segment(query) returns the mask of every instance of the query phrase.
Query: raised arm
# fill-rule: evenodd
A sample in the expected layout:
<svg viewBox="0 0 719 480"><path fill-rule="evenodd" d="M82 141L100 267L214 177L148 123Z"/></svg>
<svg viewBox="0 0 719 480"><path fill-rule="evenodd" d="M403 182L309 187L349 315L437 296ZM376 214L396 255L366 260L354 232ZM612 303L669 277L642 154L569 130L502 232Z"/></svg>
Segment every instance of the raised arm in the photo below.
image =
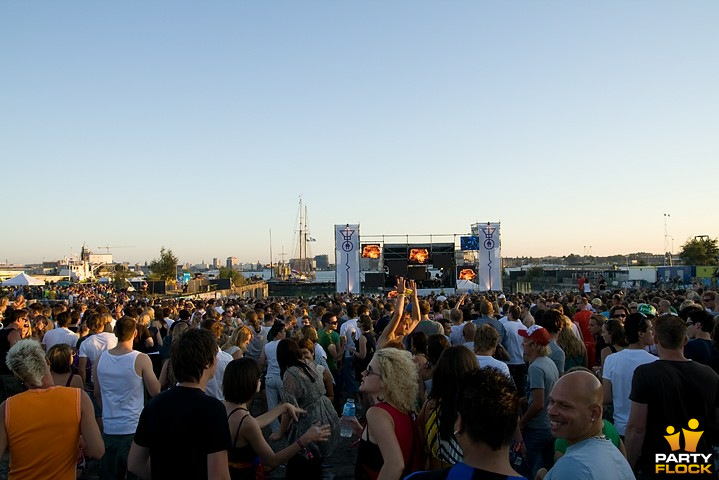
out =
<svg viewBox="0 0 719 480"><path fill-rule="evenodd" d="M411 290L412 297L412 301L411 322L406 332L407 335L411 334L419 323L421 318L419 306L419 301L417 291L417 286L415 280L409 280L408 286Z"/></svg>
<svg viewBox="0 0 719 480"><path fill-rule="evenodd" d="M396 286L398 294L395 303L395 310L389 322L378 339L377 344L377 349L382 349L386 344L386 343L395 338L395 331L399 324L404 309L405 299L405 280L401 277L397 278Z"/></svg>
<svg viewBox="0 0 719 480"><path fill-rule="evenodd" d="M459 310L466 299L468 295L468 293L464 293L457 302L454 308L458 309Z"/></svg>

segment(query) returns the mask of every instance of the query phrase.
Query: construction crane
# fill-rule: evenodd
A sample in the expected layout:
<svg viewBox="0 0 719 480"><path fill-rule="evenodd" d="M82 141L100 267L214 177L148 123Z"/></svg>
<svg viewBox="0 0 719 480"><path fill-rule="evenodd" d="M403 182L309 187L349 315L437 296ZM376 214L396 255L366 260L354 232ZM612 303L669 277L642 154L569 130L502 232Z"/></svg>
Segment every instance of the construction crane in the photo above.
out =
<svg viewBox="0 0 719 480"><path fill-rule="evenodd" d="M127 248L135 248L135 246L112 246L106 245L108 246L99 246L96 248L101 249L106 249L106 253L108 254L110 253L110 249Z"/></svg>

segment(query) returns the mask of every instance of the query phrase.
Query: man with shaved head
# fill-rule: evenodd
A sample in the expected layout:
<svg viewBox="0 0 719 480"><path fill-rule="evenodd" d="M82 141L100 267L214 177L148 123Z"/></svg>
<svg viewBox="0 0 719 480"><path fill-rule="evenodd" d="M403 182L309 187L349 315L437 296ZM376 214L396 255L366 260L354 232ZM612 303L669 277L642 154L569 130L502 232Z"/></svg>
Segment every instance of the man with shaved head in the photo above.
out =
<svg viewBox="0 0 719 480"><path fill-rule="evenodd" d="M547 411L550 421L552 435L556 438L566 439L569 445L565 453L545 476L545 480L558 479L634 479L634 475L627 461L614 444L602 433L604 426L602 415L603 394L601 383L591 372L582 370L568 372L556 382L549 396L549 405Z"/></svg>

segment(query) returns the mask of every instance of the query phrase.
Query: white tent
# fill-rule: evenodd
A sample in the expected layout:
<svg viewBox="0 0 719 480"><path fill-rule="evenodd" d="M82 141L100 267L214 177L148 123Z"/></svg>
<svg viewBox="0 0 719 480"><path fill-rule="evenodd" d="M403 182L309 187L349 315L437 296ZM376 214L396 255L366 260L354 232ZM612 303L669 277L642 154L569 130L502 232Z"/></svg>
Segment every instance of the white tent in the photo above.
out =
<svg viewBox="0 0 719 480"><path fill-rule="evenodd" d="M27 275L23 272L16 276L3 282L2 281L2 286L36 286L45 285L45 281Z"/></svg>

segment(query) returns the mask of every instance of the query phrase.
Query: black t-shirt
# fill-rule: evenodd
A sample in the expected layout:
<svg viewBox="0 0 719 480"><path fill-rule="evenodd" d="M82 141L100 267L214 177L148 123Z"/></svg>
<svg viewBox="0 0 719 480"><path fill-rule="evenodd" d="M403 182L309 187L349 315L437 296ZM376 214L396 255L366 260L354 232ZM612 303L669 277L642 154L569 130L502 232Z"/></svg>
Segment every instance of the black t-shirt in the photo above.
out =
<svg viewBox="0 0 719 480"><path fill-rule="evenodd" d="M689 341L684 348L684 357L709 366L716 372L719 370L719 350L715 349L714 341L707 339L696 338Z"/></svg>
<svg viewBox="0 0 719 480"><path fill-rule="evenodd" d="M384 329L385 328L386 328L389 323L391 319L391 315L386 315L381 318L378 321L375 326L374 330L377 335L380 335Z"/></svg>
<svg viewBox="0 0 719 480"><path fill-rule="evenodd" d="M670 445L664 437L668 434L667 427L672 426L675 432L680 432L684 429L689 429L688 422L692 419L698 420L699 424L697 431L704 431L697 446L697 453L712 453L711 445L718 440L716 409L719 405L719 376L708 366L692 361L668 361L662 359L637 367L634 373L629 399L635 402L648 405L645 436L638 467L643 470L652 472L656 453L671 453Z"/></svg>
<svg viewBox="0 0 719 480"><path fill-rule="evenodd" d="M134 439L136 444L150 449L151 467L153 480L164 479L185 479L200 480L207 479L207 455L229 449L232 444L224 405L218 400L205 394L202 390L195 388L176 386L160 394L151 400L142 412Z"/></svg>

